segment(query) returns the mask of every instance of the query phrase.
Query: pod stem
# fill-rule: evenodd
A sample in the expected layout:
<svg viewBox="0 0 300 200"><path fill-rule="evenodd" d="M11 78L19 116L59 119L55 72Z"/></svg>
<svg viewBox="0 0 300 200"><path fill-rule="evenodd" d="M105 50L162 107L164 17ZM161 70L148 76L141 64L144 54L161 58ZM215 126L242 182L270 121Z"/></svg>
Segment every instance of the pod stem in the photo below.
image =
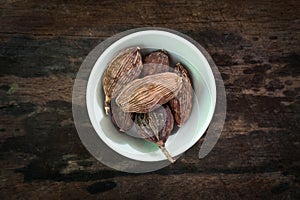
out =
<svg viewBox="0 0 300 200"><path fill-rule="evenodd" d="M171 163L174 163L176 160L173 159L165 147L166 146L160 145L159 146L159 147L164 154Z"/></svg>
<svg viewBox="0 0 300 200"><path fill-rule="evenodd" d="M105 107L104 107L106 115L108 115L110 111L110 98L107 96L105 96L105 103L104 101Z"/></svg>

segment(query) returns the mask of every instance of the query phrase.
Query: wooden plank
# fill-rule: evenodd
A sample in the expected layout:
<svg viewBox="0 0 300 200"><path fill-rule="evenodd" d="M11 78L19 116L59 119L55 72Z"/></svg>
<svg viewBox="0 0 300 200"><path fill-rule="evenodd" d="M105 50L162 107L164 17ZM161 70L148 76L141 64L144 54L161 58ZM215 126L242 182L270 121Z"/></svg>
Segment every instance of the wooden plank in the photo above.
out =
<svg viewBox="0 0 300 200"><path fill-rule="evenodd" d="M0 2L0 164L0 199L36 198L107 199L150 199L214 198L221 199L299 199L299 189L300 150L299 122L300 60L299 1L237 1L225 0L221 2L176 0L172 1L87 1L20 1L6 0ZM147 26L159 26L175 29L187 34L204 46L216 62L224 80L227 94L227 117L224 130L219 141L211 153L201 161L197 157L203 138L182 156L176 163L158 171L146 174L129 174L112 170L94 159L86 150L77 136L71 113L71 95L75 76L83 60L92 48L108 37L126 29Z"/></svg>
<svg viewBox="0 0 300 200"><path fill-rule="evenodd" d="M14 193L10 195L13 200L24 197L32 199L38 198L53 199L65 198L72 199L82 198L87 199L149 199L149 197L156 198L180 199L187 198L198 199L202 198L209 199L251 199L274 198L278 199L285 198L295 199L299 197L299 193L298 186L292 182L291 176L284 176L279 173L271 173L232 175L228 174L208 175L204 174L194 175L187 174L179 175L172 175L164 176L152 174L141 176L125 176L112 179L108 179L101 181L75 182L66 183L62 182L44 182L42 187L41 182L37 182L21 184L17 184L6 186L2 191L8 193L13 189ZM19 177L16 181L21 181L21 177ZM183 186L178 189L178 185Z"/></svg>
<svg viewBox="0 0 300 200"><path fill-rule="evenodd" d="M284 1L271 1L273 0L240 2L232 1L225 1L218 3L207 1L188 1L183 0L177 1L154 1L145 0L137 2L132 0L128 1L103 1L99 2L78 0L76 1L41 1L37 0L31 1L11 1L7 0L1 2L0 6L2 15L0 21L2 33L16 33L50 35L74 35L97 36L108 36L131 27L152 26L161 26L184 30L196 30L202 27L208 27L226 30L230 26L242 31L250 34L258 29L263 30L274 36L269 30L276 30L288 33L288 29L293 30L299 18L299 1L294 0Z"/></svg>

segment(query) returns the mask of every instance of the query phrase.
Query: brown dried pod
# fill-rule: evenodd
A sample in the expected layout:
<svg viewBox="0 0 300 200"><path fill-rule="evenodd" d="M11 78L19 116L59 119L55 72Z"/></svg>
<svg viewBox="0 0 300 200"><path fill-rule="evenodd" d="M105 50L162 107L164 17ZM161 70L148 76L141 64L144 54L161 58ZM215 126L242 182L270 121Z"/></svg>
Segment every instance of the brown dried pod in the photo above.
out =
<svg viewBox="0 0 300 200"><path fill-rule="evenodd" d="M139 50L139 46L134 48L131 48L124 50L117 55L108 65L104 73L102 78L103 88L105 96L105 111L107 115L110 110L109 106L111 99L115 97L121 90L125 85L133 80L139 76L143 67L142 62L142 58Z"/></svg>
<svg viewBox="0 0 300 200"><path fill-rule="evenodd" d="M167 52L163 50L161 50L151 53L145 57L144 62L143 68L141 73L141 77L148 76L146 75L151 75L166 72L168 72L170 67L169 64L169 58Z"/></svg>
<svg viewBox="0 0 300 200"><path fill-rule="evenodd" d="M175 73L167 72L158 74L150 75L140 79L137 79L131 82L124 87L121 92L116 98L116 102L124 112L128 112L145 113L149 112L162 105L166 103L175 97L181 88L182 84L182 78Z"/></svg>
<svg viewBox="0 0 300 200"><path fill-rule="evenodd" d="M123 112L120 108L115 102L115 100L114 98L111 102L111 119L113 123L121 132L125 132L129 130L130 130L133 125L134 113Z"/></svg>
<svg viewBox="0 0 300 200"><path fill-rule="evenodd" d="M174 115L175 120L176 124L180 127L187 121L190 116L192 108L193 100L193 92L192 83L187 71L182 64L178 63L177 63L175 67L174 72L176 73L183 78L182 88L181 89L178 93L176 97L172 99L169 103L171 109Z"/></svg>
<svg viewBox="0 0 300 200"><path fill-rule="evenodd" d="M137 132L140 135L146 140L155 143L162 151L168 159L172 163L176 161L171 157L171 156L165 147L165 143L167 140L173 128L174 124L174 119L171 111L169 107L170 106L164 105L153 111L148 113L144 113L136 114L135 119L135 124Z"/></svg>

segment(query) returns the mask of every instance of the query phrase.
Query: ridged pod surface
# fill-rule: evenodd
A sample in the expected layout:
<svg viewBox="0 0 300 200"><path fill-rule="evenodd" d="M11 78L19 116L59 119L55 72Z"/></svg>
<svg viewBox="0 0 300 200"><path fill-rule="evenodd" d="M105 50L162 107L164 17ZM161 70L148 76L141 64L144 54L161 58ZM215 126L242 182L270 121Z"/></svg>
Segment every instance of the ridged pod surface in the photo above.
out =
<svg viewBox="0 0 300 200"><path fill-rule="evenodd" d="M139 76L141 72L143 67L141 53L140 55L140 50L137 46L133 48L125 49L118 54L108 65L103 75L102 79L103 89L105 96L105 101L104 108L107 115L110 111L110 103L111 99L115 97L121 90L124 86Z"/></svg>
<svg viewBox="0 0 300 200"><path fill-rule="evenodd" d="M168 72L170 67L169 64L169 58L167 52L163 50L159 50L154 52L153 52L146 56L144 60L144 63L143 68L141 73L141 77L144 77L150 75L166 72Z"/></svg>
<svg viewBox="0 0 300 200"><path fill-rule="evenodd" d="M175 162L175 161L168 152L165 147L165 143L167 140L174 126L174 119L171 111L168 105L164 105L153 111L148 113L142 113L136 114L135 119L135 126L138 134L142 136L145 140L152 142L158 145L158 146L162 151L171 163Z"/></svg>
<svg viewBox="0 0 300 200"><path fill-rule="evenodd" d="M161 105L166 103L175 97L180 90L182 86L182 78L175 73L170 72L160 73L161 74L150 75L140 79L137 79L131 82L124 87L121 92L116 98L116 102L124 112L128 112L145 113L150 112Z"/></svg>
<svg viewBox="0 0 300 200"><path fill-rule="evenodd" d="M125 132L129 130L130 130L133 125L133 121L134 113L123 112L120 108L115 102L115 99L112 99L111 104L111 119L113 123L121 132Z"/></svg>
<svg viewBox="0 0 300 200"><path fill-rule="evenodd" d="M170 100L169 104L174 116L176 124L180 127L189 119L191 113L193 100L193 92L192 83L187 71L182 64L178 63L177 63L175 67L174 72L181 76L183 80L181 89L178 93L176 97L171 100Z"/></svg>

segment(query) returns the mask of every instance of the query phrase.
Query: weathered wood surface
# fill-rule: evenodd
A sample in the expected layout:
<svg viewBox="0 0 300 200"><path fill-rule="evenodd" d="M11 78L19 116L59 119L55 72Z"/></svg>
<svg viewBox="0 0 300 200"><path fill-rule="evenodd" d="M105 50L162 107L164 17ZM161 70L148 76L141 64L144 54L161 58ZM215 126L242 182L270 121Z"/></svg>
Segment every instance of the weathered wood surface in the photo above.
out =
<svg viewBox="0 0 300 200"><path fill-rule="evenodd" d="M36 1L2 0L0 4L0 180L0 199L36 199L40 198L57 199L183 199L201 199L205 198L218 199L300 199L300 136L299 132L300 50L300 5L299 1L188 1L177 0L171 1L160 0L156 1ZM197 159L198 151L202 140L192 148L174 164L156 172L136 175L119 172L106 167L97 161L85 150L78 137L72 120L71 105L71 94L75 76L80 64L91 49L106 38L126 29L146 26L157 26L175 29L188 35L204 46L214 59L224 79L228 99L226 124L220 139L211 153L202 160Z"/></svg>

